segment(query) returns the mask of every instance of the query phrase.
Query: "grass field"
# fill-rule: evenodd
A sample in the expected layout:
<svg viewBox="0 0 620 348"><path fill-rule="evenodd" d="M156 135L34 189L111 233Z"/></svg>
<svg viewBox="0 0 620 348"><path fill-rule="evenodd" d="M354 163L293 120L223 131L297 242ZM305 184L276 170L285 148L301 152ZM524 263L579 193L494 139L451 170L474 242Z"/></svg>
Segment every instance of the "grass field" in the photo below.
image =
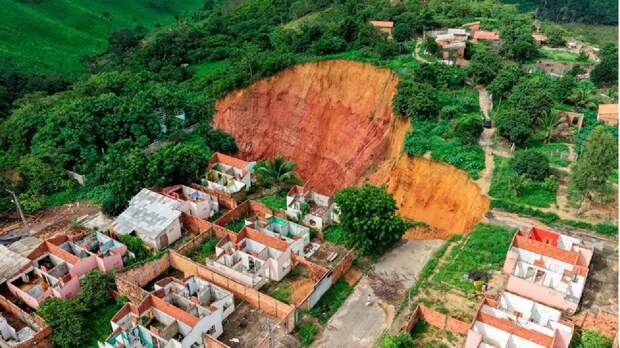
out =
<svg viewBox="0 0 620 348"><path fill-rule="evenodd" d="M176 17L182 17L193 12L202 6L203 0L80 0L49 0L31 1L1 0L2 14L0 18L0 57L7 58L23 72L57 73L69 78L78 76L83 70L82 57L99 53L107 48L107 40L111 32L119 28L135 28L140 25L149 30L158 25L166 25L176 22Z"/></svg>
<svg viewBox="0 0 620 348"><path fill-rule="evenodd" d="M551 48L544 47L540 49L541 55L545 58L565 62L576 62L579 56L579 53L574 52L563 49Z"/></svg>
<svg viewBox="0 0 620 348"><path fill-rule="evenodd" d="M568 31L573 36L577 39L599 46L602 46L608 43L618 43L618 27L616 26L597 25L577 24L562 24L561 27Z"/></svg>
<svg viewBox="0 0 620 348"><path fill-rule="evenodd" d="M549 160L550 164L555 165L561 167L566 167L570 166L571 162L568 158L569 150L568 145L561 143L549 143L537 142L529 145L528 144L528 148L536 149L537 151L541 152L546 155Z"/></svg>

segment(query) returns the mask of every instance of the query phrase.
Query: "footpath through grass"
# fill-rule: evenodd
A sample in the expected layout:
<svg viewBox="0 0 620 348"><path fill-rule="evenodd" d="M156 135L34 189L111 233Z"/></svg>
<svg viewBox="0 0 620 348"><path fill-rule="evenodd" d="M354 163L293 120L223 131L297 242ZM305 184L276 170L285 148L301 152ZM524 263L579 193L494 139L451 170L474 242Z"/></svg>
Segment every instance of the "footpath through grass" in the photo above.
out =
<svg viewBox="0 0 620 348"><path fill-rule="evenodd" d="M492 272L500 269L504 261L515 231L514 230L495 225L481 223L476 225L471 233L461 240L460 244L456 245L452 250L446 261L438 270L432 279L436 282L444 282L460 289L468 293L472 293L475 289L473 282L465 277L468 272L475 271L483 271Z"/></svg>

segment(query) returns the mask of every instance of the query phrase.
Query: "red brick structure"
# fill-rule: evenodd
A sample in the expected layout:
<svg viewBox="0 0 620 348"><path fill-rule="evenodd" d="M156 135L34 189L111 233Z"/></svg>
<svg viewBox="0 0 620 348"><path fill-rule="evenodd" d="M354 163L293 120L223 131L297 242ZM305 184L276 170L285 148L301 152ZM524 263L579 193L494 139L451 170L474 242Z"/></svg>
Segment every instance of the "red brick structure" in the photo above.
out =
<svg viewBox="0 0 620 348"><path fill-rule="evenodd" d="M467 334L468 330L471 325L462 321L436 311L421 304L417 306L409 320L406 327L407 332L411 331L420 318L428 323L428 324L443 330L456 334Z"/></svg>

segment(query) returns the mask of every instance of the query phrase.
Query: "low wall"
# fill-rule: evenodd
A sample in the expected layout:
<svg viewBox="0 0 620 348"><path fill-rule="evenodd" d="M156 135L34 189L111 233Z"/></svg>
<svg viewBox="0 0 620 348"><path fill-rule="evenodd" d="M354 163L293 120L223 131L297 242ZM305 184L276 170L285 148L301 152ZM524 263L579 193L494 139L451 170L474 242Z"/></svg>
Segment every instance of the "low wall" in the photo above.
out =
<svg viewBox="0 0 620 348"><path fill-rule="evenodd" d="M131 302L140 303L148 294L148 292L142 288L163 273L170 267L170 261L169 254L167 253L159 258L142 264L138 264L128 268L117 274L115 281L119 294L128 298Z"/></svg>
<svg viewBox="0 0 620 348"><path fill-rule="evenodd" d="M189 184L189 186L200 191L207 193L212 196L216 197L219 205L224 207L228 209L233 209L237 207L237 200L231 195L227 193L208 188L209 187L195 183Z"/></svg>
<svg viewBox="0 0 620 348"><path fill-rule="evenodd" d="M407 332L411 332L416 323L421 319L427 322L428 324L443 330L456 334L466 335L471 325L469 324L444 314L431 309L423 305L418 305L409 320L406 328Z"/></svg>
<svg viewBox="0 0 620 348"><path fill-rule="evenodd" d="M333 282L335 282L343 276L351 267L353 259L354 254L354 250L353 249L348 252L338 264L333 268L332 273L332 278Z"/></svg>
<svg viewBox="0 0 620 348"><path fill-rule="evenodd" d="M51 335L52 331L51 327L37 314L30 315L4 297L0 295L0 306L7 312L25 322L33 324L41 328L33 336L33 337L19 344L11 345L14 348L27 348L31 347L44 348L52 348L53 346L50 335Z"/></svg>

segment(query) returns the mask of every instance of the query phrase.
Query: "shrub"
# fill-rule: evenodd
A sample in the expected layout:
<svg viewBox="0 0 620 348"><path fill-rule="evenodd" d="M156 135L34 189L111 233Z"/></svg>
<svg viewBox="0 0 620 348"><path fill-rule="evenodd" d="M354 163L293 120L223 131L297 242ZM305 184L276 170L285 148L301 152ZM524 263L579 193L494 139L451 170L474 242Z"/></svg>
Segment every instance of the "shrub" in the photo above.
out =
<svg viewBox="0 0 620 348"><path fill-rule="evenodd" d="M121 243L125 244L130 252L134 254L134 262L139 262L146 259L151 256L150 251L144 246L144 242L139 238L135 236L127 235L120 235L118 239Z"/></svg>
<svg viewBox="0 0 620 348"><path fill-rule="evenodd" d="M483 130L482 122L482 118L478 115L469 115L460 118L456 120L454 127L455 136L459 137L464 144L473 144L477 143L479 137Z"/></svg>
<svg viewBox="0 0 620 348"><path fill-rule="evenodd" d="M588 330L580 334L574 336L570 346L572 348L612 348L613 340L596 331Z"/></svg>
<svg viewBox="0 0 620 348"><path fill-rule="evenodd" d="M511 166L516 173L520 175L524 175L528 178L537 181L542 181L549 176L550 169L548 160L546 156L538 151L529 149L530 150L520 150L515 152L514 156L510 162Z"/></svg>
<svg viewBox="0 0 620 348"><path fill-rule="evenodd" d="M408 333L404 332L397 335L386 334L382 335L378 343L373 346L373 348L411 348L415 347L414 341L412 337Z"/></svg>
<svg viewBox="0 0 620 348"><path fill-rule="evenodd" d="M312 322L306 322L300 324L296 326L295 330L302 346L305 347L309 346L314 340L314 338L319 329L318 325Z"/></svg>
<svg viewBox="0 0 620 348"><path fill-rule="evenodd" d="M602 223L599 223L595 225L595 230L596 232L601 234L610 236L614 236L618 234L618 226L614 225L610 223L604 223L606 222Z"/></svg>

